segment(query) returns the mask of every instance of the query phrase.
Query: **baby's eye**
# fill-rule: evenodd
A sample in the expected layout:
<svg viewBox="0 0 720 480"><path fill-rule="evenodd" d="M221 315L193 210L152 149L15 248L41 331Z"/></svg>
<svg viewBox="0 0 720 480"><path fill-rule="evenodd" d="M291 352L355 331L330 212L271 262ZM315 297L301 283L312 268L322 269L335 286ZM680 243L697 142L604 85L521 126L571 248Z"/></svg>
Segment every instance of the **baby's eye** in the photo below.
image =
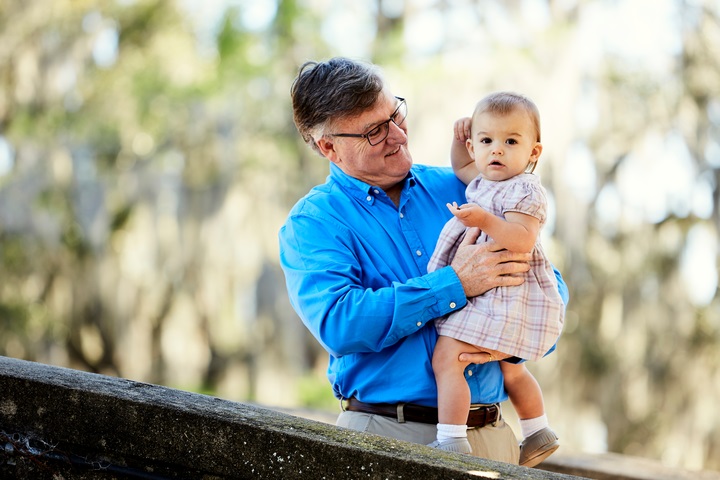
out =
<svg viewBox="0 0 720 480"><path fill-rule="evenodd" d="M492 143L492 139L491 139L488 137L484 137L480 139L480 143L482 143L487 144Z"/></svg>
<svg viewBox="0 0 720 480"><path fill-rule="evenodd" d="M510 145L514 145L518 143L517 140L511 138L506 141L506 143Z"/></svg>

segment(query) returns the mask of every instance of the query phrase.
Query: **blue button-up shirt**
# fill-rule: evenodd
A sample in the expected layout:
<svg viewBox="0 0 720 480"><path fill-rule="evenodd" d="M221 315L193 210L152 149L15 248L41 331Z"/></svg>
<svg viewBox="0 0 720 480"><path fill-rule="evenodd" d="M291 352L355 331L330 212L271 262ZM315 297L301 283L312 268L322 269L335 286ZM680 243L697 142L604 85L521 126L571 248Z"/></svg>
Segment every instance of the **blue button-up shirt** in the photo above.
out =
<svg viewBox="0 0 720 480"><path fill-rule="evenodd" d="M330 164L331 172L325 183L314 188L296 204L279 233L281 265L284 271L291 303L307 327L329 353L328 377L338 398L354 398L367 403L415 403L428 406L437 406L437 392L431 361L437 335L432 320L463 307L467 302L461 283L451 266L427 274L427 266L442 227L451 216L445 204L450 202L464 203L465 185L457 179L450 168L414 165L405 181L398 208L382 189L345 175L335 164ZM496 403L507 399L498 362L472 366L465 369L473 403ZM567 291L558 273L561 292L566 299Z"/></svg>

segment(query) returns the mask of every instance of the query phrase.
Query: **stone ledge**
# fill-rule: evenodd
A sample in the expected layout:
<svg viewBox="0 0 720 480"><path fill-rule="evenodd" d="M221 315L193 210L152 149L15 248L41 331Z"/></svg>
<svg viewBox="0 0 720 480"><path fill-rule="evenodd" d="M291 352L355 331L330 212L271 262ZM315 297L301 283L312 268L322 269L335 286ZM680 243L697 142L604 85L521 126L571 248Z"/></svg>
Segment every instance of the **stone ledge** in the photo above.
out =
<svg viewBox="0 0 720 480"><path fill-rule="evenodd" d="M596 454L568 454L556 453L543 462L538 468L559 473L582 476L597 480L720 480L720 472L704 470L697 471L668 467L655 460L612 453Z"/></svg>
<svg viewBox="0 0 720 480"><path fill-rule="evenodd" d="M577 477L433 450L427 447L354 431L249 405L158 386L14 359L0 356L0 477L42 479L175 478L198 479L261 478L390 479L531 479L568 479Z"/></svg>
<svg viewBox="0 0 720 480"><path fill-rule="evenodd" d="M561 449L535 468L540 470L577 476L594 480L720 480L720 471L706 470L690 470L677 467L669 467L656 460L613 453L583 453L579 452L565 453L561 443ZM324 411L275 407L270 407L275 410L292 415L303 417L330 424L334 424L337 414Z"/></svg>

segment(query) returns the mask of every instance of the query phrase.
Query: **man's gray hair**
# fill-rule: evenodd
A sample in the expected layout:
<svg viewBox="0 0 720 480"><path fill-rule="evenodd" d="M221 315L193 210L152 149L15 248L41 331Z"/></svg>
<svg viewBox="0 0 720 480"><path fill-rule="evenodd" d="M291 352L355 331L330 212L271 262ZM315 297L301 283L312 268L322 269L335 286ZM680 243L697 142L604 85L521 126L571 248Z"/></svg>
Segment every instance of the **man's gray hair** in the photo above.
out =
<svg viewBox="0 0 720 480"><path fill-rule="evenodd" d="M316 141L328 132L337 120L362 113L375 105L384 87L384 82L379 69L374 65L341 57L336 57L323 62L310 61L303 64L291 87L291 94L294 122L303 139L320 154Z"/></svg>

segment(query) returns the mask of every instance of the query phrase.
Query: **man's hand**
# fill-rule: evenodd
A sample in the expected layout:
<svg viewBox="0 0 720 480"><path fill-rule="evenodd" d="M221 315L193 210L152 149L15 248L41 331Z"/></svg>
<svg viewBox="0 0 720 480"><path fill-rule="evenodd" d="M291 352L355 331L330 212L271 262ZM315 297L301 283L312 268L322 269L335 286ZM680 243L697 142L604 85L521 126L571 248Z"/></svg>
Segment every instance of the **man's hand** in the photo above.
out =
<svg viewBox="0 0 720 480"><path fill-rule="evenodd" d="M476 228L470 228L467 232L451 264L462 284L467 297L471 298L482 294L493 288L501 286L514 286L521 285L524 281L524 275L530 268L529 262L531 258L531 253L516 253L501 249L495 242L487 242L480 245L474 245L481 231Z"/></svg>
<svg viewBox="0 0 720 480"><path fill-rule="evenodd" d="M495 351L492 352L488 351L484 351L480 352L464 352L459 354L458 359L459 363L481 364L488 363L494 361L499 361L510 357L511 355Z"/></svg>

